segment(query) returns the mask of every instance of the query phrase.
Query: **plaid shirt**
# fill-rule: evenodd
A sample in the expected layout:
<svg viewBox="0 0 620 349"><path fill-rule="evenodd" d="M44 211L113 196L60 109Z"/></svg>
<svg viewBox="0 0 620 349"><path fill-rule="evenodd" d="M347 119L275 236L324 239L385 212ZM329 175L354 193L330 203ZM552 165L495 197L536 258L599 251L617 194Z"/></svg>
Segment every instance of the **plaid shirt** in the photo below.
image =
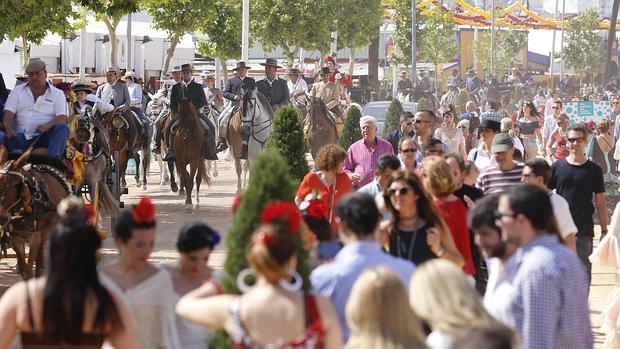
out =
<svg viewBox="0 0 620 349"><path fill-rule="evenodd" d="M588 300L588 277L584 267L575 254L559 243L557 237L552 235L543 235L518 250L515 255L518 268L513 282L514 290L511 307L516 329L524 349L580 349L593 347L593 339L590 322Z"/></svg>

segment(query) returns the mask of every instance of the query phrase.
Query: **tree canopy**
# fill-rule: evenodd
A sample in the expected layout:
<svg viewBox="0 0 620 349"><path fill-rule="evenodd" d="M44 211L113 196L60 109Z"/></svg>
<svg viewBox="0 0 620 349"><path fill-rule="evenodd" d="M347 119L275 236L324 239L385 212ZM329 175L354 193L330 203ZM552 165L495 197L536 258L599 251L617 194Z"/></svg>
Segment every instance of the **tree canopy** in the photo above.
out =
<svg viewBox="0 0 620 349"><path fill-rule="evenodd" d="M381 25L383 21L383 10L381 0L349 0L342 3L343 7L340 13L347 15L338 16L336 25L337 33L337 44L339 49L344 48L359 48L367 46L376 35L378 29Z"/></svg>
<svg viewBox="0 0 620 349"><path fill-rule="evenodd" d="M597 35L598 13L595 9L591 9L567 21L567 28L565 31L565 35L563 55L564 61L568 67L581 74L597 70L600 66L602 61L602 39Z"/></svg>

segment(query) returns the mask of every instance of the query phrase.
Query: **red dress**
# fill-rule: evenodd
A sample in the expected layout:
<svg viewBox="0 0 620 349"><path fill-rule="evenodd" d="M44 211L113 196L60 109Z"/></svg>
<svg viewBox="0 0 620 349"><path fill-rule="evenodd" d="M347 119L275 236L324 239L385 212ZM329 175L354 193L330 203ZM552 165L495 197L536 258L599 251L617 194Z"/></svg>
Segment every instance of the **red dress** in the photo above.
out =
<svg viewBox="0 0 620 349"><path fill-rule="evenodd" d="M328 221L332 218L330 222L332 228L335 228L334 209L336 204L342 196L352 190L351 182L347 174L343 172L337 175L335 185L328 187L323 183L316 172L309 172L303 179L297 191L296 196L299 199L303 201L307 195L316 190L317 191L328 210L327 216L325 217Z"/></svg>
<svg viewBox="0 0 620 349"><path fill-rule="evenodd" d="M452 201L445 201L434 198L434 202L439 209L443 218L450 230L451 235L455 243L457 249L464 259L465 263L462 270L468 275L475 275L475 268L472 257L470 241L470 234L467 219L467 210L461 200L457 199Z"/></svg>
<svg viewBox="0 0 620 349"><path fill-rule="evenodd" d="M555 130L553 135L555 143L557 147L554 157L558 160L564 159L566 157L570 154L570 152L567 147L567 140L565 134L564 136L560 134L559 128Z"/></svg>

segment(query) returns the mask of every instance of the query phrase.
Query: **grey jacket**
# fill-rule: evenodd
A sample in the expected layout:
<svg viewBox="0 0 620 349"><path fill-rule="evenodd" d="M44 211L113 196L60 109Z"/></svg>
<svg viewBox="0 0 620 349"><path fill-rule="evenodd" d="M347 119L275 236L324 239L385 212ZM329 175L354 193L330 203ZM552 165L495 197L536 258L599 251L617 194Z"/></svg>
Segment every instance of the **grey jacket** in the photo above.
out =
<svg viewBox="0 0 620 349"><path fill-rule="evenodd" d="M124 112L130 108L130 97L127 85L121 82L117 82L112 85L106 83L98 87L96 95L103 100L108 102L117 108L121 105Z"/></svg>

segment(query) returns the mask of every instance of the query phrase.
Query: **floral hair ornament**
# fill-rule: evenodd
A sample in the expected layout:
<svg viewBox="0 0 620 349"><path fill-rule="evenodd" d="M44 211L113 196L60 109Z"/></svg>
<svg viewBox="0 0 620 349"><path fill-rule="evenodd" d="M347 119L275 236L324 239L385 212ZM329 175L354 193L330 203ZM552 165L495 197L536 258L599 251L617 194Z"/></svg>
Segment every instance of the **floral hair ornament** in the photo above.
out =
<svg viewBox="0 0 620 349"><path fill-rule="evenodd" d="M132 211L132 220L136 223L140 224L151 223L155 221L155 208L151 200L147 197L142 197L138 203L134 207Z"/></svg>
<svg viewBox="0 0 620 349"><path fill-rule="evenodd" d="M291 233L297 233L301 227L302 219L299 210L295 204L289 202L277 201L268 205L263 211L261 215L261 222L268 224L286 224L287 231Z"/></svg>
<svg viewBox="0 0 620 349"><path fill-rule="evenodd" d="M221 236L217 231L213 231L210 235L209 233L208 239L214 246L218 245L221 240Z"/></svg>
<svg viewBox="0 0 620 349"><path fill-rule="evenodd" d="M258 240L263 242L264 244L268 246L272 246L275 242L275 241L274 237L272 233L267 231L262 231L258 233Z"/></svg>
<svg viewBox="0 0 620 349"><path fill-rule="evenodd" d="M316 220L326 219L325 218L328 214L328 210L325 203L317 192L312 193L307 195L304 200L299 207L302 212L306 215Z"/></svg>
<svg viewBox="0 0 620 349"><path fill-rule="evenodd" d="M91 225L94 224L95 220L95 213L94 208L92 204L85 204L83 208L85 216L86 222Z"/></svg>

